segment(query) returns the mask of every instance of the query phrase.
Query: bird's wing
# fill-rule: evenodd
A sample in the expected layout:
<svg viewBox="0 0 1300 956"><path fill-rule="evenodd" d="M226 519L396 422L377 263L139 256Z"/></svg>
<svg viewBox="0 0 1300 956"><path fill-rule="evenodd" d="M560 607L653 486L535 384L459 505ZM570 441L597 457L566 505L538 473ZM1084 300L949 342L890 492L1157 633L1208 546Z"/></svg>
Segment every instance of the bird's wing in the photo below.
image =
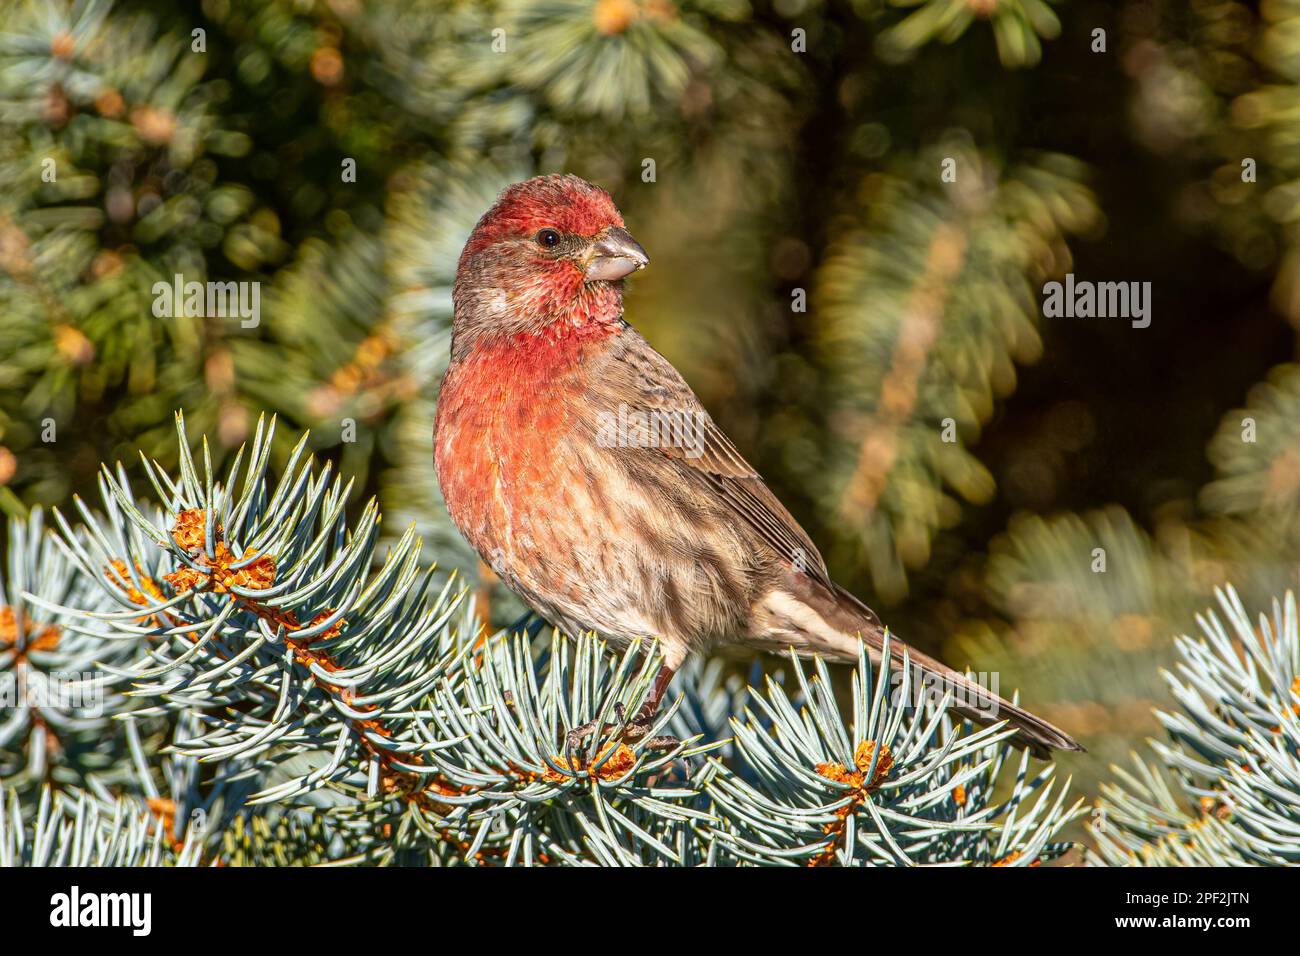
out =
<svg viewBox="0 0 1300 956"><path fill-rule="evenodd" d="M836 636L856 635L878 654L883 650L885 630L877 615L856 597L831 581L825 563L808 536L707 414L696 396L669 362L630 327L619 334L593 369L586 396L591 410L605 417L619 415L632 455L658 455L674 469L676 479L706 482L730 512L748 524L775 553L788 562L803 555L803 574L790 574L786 580L793 598L807 605ZM1082 750L1071 737L1044 720L974 683L971 679L893 637L892 667L901 667L903 648L907 648L912 665L943 680L942 686L963 692L950 709L979 723L1006 720L1020 730L1012 742L1044 757L1050 749ZM698 430L683 435L689 442L665 442L642 417L654 412L687 414ZM857 640L847 645L842 660L856 660Z"/></svg>
<svg viewBox="0 0 1300 956"><path fill-rule="evenodd" d="M812 540L702 407L701 402L670 362L656 351L630 326L617 335L593 374L587 395L591 411L605 417L618 416L626 435L641 438L625 443L639 454L663 456L683 478L708 482L720 500L737 518L747 523L782 560L801 564L801 570L831 589L835 589L824 561ZM671 433L674 423L681 425L676 441Z"/></svg>

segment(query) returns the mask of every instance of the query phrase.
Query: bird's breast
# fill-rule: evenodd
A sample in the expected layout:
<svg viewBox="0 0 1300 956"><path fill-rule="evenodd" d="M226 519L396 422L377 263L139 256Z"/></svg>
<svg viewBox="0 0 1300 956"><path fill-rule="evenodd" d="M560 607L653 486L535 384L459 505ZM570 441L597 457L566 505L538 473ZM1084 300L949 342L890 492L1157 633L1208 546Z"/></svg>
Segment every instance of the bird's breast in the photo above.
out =
<svg viewBox="0 0 1300 956"><path fill-rule="evenodd" d="M588 342L534 342L531 350L505 345L477 349L449 371L440 393L435 440L435 464L449 513L464 535L491 564L495 555L520 557L542 553L563 543L555 538L565 533L558 519L590 512L590 446L584 400L586 374L594 357Z"/></svg>

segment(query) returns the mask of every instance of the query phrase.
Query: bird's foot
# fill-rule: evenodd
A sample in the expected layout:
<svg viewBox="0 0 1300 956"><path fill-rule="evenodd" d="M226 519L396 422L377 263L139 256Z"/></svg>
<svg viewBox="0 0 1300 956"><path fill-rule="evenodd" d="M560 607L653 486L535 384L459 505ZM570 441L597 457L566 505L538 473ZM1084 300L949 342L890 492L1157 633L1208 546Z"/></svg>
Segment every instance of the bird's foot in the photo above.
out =
<svg viewBox="0 0 1300 956"><path fill-rule="evenodd" d="M635 743L643 740L646 748L655 751L666 751L681 745L679 738L666 735L658 735L645 740L653 726L656 713L643 711L630 720L625 717L625 709L620 702L615 705L616 723L601 724L600 720L593 720L568 731L565 740L565 754L570 766L577 766L582 763L581 758L575 763L575 753L579 752L589 736L594 733L602 735L612 732L617 732L612 739L620 742Z"/></svg>
<svg viewBox="0 0 1300 956"><path fill-rule="evenodd" d="M625 718L623 705L620 703L615 705L616 715L622 726L621 739L633 742L640 741L647 737L655 722L656 712L647 712L643 710L630 720ZM656 751L670 750L682 744L678 738L667 735L658 735L645 741L645 748Z"/></svg>
<svg viewBox="0 0 1300 956"><path fill-rule="evenodd" d="M593 720L567 731L565 739L565 756L571 767L583 761L575 761L575 753L581 749L586 739L593 733L604 734L612 730L620 730L621 724L603 724L598 720Z"/></svg>

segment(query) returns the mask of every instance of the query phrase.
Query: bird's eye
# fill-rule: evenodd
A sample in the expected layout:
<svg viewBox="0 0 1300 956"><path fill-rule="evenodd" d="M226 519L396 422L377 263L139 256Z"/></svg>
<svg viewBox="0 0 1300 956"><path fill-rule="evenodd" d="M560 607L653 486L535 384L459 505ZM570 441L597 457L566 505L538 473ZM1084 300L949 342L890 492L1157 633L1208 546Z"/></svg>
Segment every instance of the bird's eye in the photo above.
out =
<svg viewBox="0 0 1300 956"><path fill-rule="evenodd" d="M547 228L540 231L535 237L537 242L542 246L548 248L553 248L559 244L561 238L559 233L556 230Z"/></svg>

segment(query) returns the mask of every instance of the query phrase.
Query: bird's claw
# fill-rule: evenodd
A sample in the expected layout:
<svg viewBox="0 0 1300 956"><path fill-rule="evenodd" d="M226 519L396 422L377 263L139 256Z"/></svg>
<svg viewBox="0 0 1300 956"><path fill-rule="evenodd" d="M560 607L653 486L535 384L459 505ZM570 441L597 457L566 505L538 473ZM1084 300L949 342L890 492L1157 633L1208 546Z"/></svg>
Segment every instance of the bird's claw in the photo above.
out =
<svg viewBox="0 0 1300 956"><path fill-rule="evenodd" d="M643 740L653 728L655 718L655 714L642 714L631 720L623 722L620 738L625 741L634 742ZM680 743L675 737L667 736L656 736L647 741L646 746L657 750L667 749ZM666 747L661 743L666 741L670 742Z"/></svg>
<svg viewBox="0 0 1300 956"><path fill-rule="evenodd" d="M644 739L653 727L656 714L640 712L636 717L628 719L624 705L620 702L615 704L614 710L617 723L601 725L600 720L593 720L568 731L565 738L565 755L570 767L578 768L585 765L585 760L575 763L574 754L582 749L583 743L590 734L617 731L614 740L629 743L635 743ZM681 745L679 738L667 735L659 735L644 741L644 747L654 751L668 751Z"/></svg>
<svg viewBox="0 0 1300 956"><path fill-rule="evenodd" d="M581 763L585 764L585 761L575 760L575 753L581 749L586 738L594 732L601 732L615 725L606 725L602 726L599 720L593 720L568 731L565 737L565 757L570 767L577 767Z"/></svg>

